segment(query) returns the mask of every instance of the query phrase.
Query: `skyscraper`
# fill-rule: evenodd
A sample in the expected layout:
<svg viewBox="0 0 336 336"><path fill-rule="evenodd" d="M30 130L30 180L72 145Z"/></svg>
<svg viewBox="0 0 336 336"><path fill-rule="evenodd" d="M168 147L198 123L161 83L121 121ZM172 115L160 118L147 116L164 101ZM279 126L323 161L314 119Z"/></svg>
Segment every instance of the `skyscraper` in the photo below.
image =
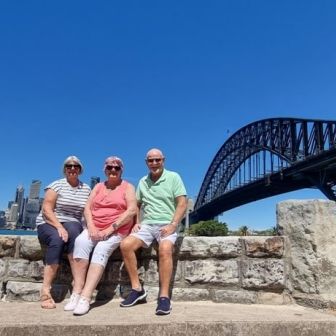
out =
<svg viewBox="0 0 336 336"><path fill-rule="evenodd" d="M39 180L33 180L30 187L29 197L27 198L32 199L39 199L41 185L41 181Z"/></svg>
<svg viewBox="0 0 336 336"><path fill-rule="evenodd" d="M24 189L22 185L19 185L16 190L14 202L18 204L18 222L21 223L22 223L23 218L24 200Z"/></svg>
<svg viewBox="0 0 336 336"><path fill-rule="evenodd" d="M0 211L0 228L1 228L5 227L6 223L5 211Z"/></svg>
<svg viewBox="0 0 336 336"><path fill-rule="evenodd" d="M36 218L37 217L39 213L41 208L39 196L40 192L41 185L41 181L37 180L33 180L30 187L30 190L28 199L25 205L24 216L23 224L32 228L35 228Z"/></svg>

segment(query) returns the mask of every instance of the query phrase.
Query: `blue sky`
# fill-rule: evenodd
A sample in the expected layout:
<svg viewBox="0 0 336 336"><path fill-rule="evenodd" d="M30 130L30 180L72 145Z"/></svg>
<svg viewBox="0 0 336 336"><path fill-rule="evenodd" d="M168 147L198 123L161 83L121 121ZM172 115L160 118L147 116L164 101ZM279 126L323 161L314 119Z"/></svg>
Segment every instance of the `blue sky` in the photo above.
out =
<svg viewBox="0 0 336 336"><path fill-rule="evenodd" d="M162 148L166 156L166 167L179 172L184 180L190 197L195 198L210 162L228 136L247 124L256 120L273 117L287 117L335 119L336 65L336 21L334 17L336 6L334 1L287 0L279 1L226 1L174 1L28 1L3 0L0 4L0 95L1 127L0 136L1 152L0 209L4 209L14 196L16 185L23 184L27 190L32 179L40 179L44 186L60 176L62 163L66 156L73 154L80 157L85 166L84 181L88 182L92 175L103 176L102 168L105 157L115 154L123 158L125 165L124 178L135 184L147 171L144 162L145 153L152 147ZM277 202L291 198L325 198L320 192L315 190L303 190L246 205L225 213L221 218L233 228L245 225L255 229L275 226L275 206Z"/></svg>

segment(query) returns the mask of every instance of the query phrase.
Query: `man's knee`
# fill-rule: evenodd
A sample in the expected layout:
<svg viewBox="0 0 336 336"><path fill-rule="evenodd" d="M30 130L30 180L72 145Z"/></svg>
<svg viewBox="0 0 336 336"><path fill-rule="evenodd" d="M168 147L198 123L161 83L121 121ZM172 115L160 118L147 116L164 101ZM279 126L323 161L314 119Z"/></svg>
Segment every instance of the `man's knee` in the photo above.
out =
<svg viewBox="0 0 336 336"><path fill-rule="evenodd" d="M159 246L159 257L162 258L170 258L172 257L174 245L170 242L166 241L168 242L161 242Z"/></svg>
<svg viewBox="0 0 336 336"><path fill-rule="evenodd" d="M127 237L121 241L120 245L120 249L123 254L131 251L135 251L134 252L140 248L141 246L136 238L131 236L129 236Z"/></svg>

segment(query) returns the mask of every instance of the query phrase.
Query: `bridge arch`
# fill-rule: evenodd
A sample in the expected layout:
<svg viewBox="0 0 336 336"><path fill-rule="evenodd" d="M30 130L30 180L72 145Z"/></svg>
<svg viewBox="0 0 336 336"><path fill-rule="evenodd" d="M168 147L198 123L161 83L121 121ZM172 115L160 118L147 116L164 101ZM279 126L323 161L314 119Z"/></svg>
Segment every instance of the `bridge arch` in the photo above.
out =
<svg viewBox="0 0 336 336"><path fill-rule="evenodd" d="M336 160L336 121L292 118L272 118L253 122L243 127L233 134L222 146L216 154L209 167L202 183L195 205L193 214L196 219L208 219L237 206L267 197L307 187L318 187L329 199L336 200L335 182ZM246 197L238 193L247 192Z"/></svg>

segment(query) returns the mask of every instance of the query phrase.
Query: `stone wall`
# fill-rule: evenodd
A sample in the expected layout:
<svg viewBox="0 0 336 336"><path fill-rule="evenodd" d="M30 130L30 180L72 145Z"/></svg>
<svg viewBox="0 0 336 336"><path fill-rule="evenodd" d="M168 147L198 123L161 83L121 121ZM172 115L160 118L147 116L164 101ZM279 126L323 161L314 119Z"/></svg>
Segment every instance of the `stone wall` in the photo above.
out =
<svg viewBox="0 0 336 336"><path fill-rule="evenodd" d="M281 304L291 302L287 289L288 276L285 263L284 237L180 237L177 242L174 257L174 268L172 284L172 294L173 300L211 300L217 302L257 303L277 303ZM9 301L18 300L35 301L39 300L39 292L43 275L42 251L37 238L30 236L0 236L0 282L2 290L2 299ZM99 285L96 294L97 299L106 299L126 295L130 289L128 277L123 265L120 252L116 251L111 257L102 280ZM158 267L155 247L141 250L138 256L139 273L142 281L149 294L148 300L155 300L158 294ZM71 286L71 279L69 266L65 257L53 287L54 295L59 302L70 293Z"/></svg>
<svg viewBox="0 0 336 336"><path fill-rule="evenodd" d="M174 257L174 270L171 288L173 300L211 300L215 302L282 304L293 302L319 308L336 308L336 205L333 201L313 200L281 202L277 206L277 221L281 236L269 237L180 237L177 242ZM29 236L0 236L0 277L1 299L10 301L17 300L38 301L43 273L42 251L37 238ZM128 276L123 265L119 249L111 257L103 277L95 293L97 299L108 299L126 295L130 289ZM138 257L139 275L149 293L148 300L155 300L158 294L158 267L155 247L140 250ZM72 280L68 263L65 256L53 288L53 293L57 301L61 301L70 294Z"/></svg>
<svg viewBox="0 0 336 336"><path fill-rule="evenodd" d="M289 277L288 288L296 302L306 305L318 308L336 308L336 203L332 201L322 200L288 200L277 205L277 221L280 232L286 236L287 264Z"/></svg>

